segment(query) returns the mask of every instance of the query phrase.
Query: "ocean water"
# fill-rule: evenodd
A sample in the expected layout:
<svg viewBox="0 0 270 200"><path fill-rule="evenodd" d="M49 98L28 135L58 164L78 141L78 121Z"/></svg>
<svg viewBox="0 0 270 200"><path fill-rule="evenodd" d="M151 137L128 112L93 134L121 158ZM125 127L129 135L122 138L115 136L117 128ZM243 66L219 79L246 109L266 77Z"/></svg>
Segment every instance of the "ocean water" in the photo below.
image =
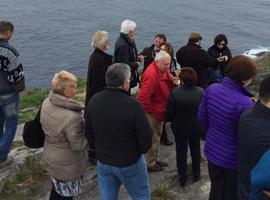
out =
<svg viewBox="0 0 270 200"><path fill-rule="evenodd" d="M137 32L135 40L139 51L152 44L155 33L165 33L168 41L172 43L176 52L178 48L187 43L188 33L192 31L197 31L201 32L203 37L202 46L205 49L212 45L214 37L219 33L223 33L227 35L229 42L229 46L232 51L233 55L239 54L249 49L261 46L270 47L270 11L270 0L228 0L224 1L210 0L146 0L142 1L126 0L113 0L109 1L105 0L45 0L0 0L0 20L9 20L13 22L15 26L15 33L13 39L9 42L19 50L25 71L27 84L27 88L45 87L49 87L51 79L55 72L62 70L67 70L81 77L86 77L89 56L93 50L90 45L91 38L96 31L101 30L105 30L109 32L111 47L108 53L113 53L114 43L119 34L120 26L121 22L126 19L134 20L137 24Z"/></svg>

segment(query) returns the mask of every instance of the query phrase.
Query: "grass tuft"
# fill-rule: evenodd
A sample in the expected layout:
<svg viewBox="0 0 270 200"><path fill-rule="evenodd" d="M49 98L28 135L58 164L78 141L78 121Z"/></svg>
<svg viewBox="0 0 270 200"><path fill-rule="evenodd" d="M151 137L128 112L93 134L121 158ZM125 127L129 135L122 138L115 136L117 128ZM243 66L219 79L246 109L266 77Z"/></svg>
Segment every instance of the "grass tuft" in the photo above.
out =
<svg viewBox="0 0 270 200"><path fill-rule="evenodd" d="M172 189L174 184L175 184L175 181L173 177L167 177L164 182L160 184L156 187L154 191L152 191L152 200L176 200L176 196L174 192L170 189Z"/></svg>
<svg viewBox="0 0 270 200"><path fill-rule="evenodd" d="M3 186L3 190L0 196L4 199L20 199L24 200L33 199L33 195L37 194L40 188L42 188L42 180L46 177L47 177L45 169L43 168L41 160L39 159L37 155L31 155L26 158L25 164L21 167L19 172L17 175L10 179L6 180Z"/></svg>

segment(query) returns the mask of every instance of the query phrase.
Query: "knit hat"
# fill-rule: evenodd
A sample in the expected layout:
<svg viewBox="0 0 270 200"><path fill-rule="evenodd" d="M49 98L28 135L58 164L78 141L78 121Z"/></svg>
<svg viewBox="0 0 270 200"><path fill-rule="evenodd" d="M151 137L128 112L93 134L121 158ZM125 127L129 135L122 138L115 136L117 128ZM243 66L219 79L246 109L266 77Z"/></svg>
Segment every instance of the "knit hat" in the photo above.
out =
<svg viewBox="0 0 270 200"><path fill-rule="evenodd" d="M201 40L202 38L201 34L198 32L191 32L189 36L189 40L193 40L196 39L194 40L199 39Z"/></svg>

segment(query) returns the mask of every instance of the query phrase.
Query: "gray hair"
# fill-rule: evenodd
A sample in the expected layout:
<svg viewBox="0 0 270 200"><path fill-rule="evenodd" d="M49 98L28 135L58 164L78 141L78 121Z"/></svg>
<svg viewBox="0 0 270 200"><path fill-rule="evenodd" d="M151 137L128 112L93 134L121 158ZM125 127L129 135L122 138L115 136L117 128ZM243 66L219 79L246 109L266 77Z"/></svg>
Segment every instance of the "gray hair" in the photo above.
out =
<svg viewBox="0 0 270 200"><path fill-rule="evenodd" d="M159 61L165 58L171 58L171 56L165 51L160 51L156 54L155 59L155 61Z"/></svg>
<svg viewBox="0 0 270 200"><path fill-rule="evenodd" d="M128 34L129 31L135 31L136 25L137 24L133 21L129 20L124 20L121 24L121 28L120 32L126 34Z"/></svg>
<svg viewBox="0 0 270 200"><path fill-rule="evenodd" d="M113 88L117 88L123 85L124 81L126 80L130 80L131 74L130 68L127 64L121 63L116 63L110 66L109 67L106 73L106 83L107 87Z"/></svg>
<svg viewBox="0 0 270 200"><path fill-rule="evenodd" d="M108 32L104 31L97 31L92 38L92 40L91 44L94 48L98 48L103 49L105 46L106 41L108 41Z"/></svg>

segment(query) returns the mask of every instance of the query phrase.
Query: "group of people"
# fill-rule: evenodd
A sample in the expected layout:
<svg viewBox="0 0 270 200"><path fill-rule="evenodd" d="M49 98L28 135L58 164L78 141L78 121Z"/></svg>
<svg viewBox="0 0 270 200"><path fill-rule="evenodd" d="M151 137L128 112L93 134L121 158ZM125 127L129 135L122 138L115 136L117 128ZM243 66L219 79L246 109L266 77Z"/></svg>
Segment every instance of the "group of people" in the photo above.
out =
<svg viewBox="0 0 270 200"><path fill-rule="evenodd" d="M201 48L202 35L197 32L190 33L187 44L176 51L176 58L171 44L167 42L165 34L157 34L152 45L138 52L135 41L136 23L130 20L124 20L121 25L120 34L115 44L113 57L107 53L109 46L109 37L107 31L97 31L92 38L93 52L90 57L87 78L85 105L75 100L77 89L77 79L72 73L61 71L55 74L52 80L50 93L41 106L40 121L45 134L43 160L52 182L50 200L71 199L82 192L83 176L89 161L96 166L99 188L102 200L117 199L120 186L124 185L133 200L151 199L151 194L148 173L161 171L170 164L159 158L161 138L163 131L165 123L170 122L175 141L177 168L180 186L185 190L188 178L187 169L187 153L189 145L192 162L192 177L194 183L201 179L200 167L201 157L201 139L205 139L204 152L207 159L211 185L209 200L260 199L270 199L269 160L270 138L267 134L270 130L270 76L265 77L260 86L258 101L247 89L257 72L257 65L253 60L241 55L232 57L225 34L217 35L212 46L206 51ZM12 162L12 158L8 155L16 130L18 115L19 94L24 88L24 75L18 52L8 42L15 30L11 22L0 21L0 168ZM140 84L136 98L131 96L131 89ZM141 75L138 70L139 66L144 69ZM171 144L170 140L164 143Z"/></svg>

